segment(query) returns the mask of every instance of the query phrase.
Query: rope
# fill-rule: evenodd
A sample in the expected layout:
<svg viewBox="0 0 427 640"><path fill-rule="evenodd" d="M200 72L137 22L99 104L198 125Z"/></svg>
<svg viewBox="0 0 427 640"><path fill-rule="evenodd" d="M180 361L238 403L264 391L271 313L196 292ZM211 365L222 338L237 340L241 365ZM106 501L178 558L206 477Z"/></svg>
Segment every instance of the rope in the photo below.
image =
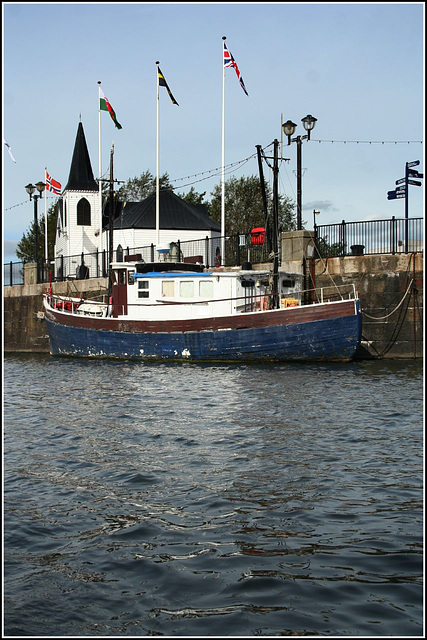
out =
<svg viewBox="0 0 427 640"><path fill-rule="evenodd" d="M375 317L371 316L362 310L362 313L368 317L369 318L375 320L383 320L389 318L392 314L396 312L402 304L411 288L412 284L414 281L412 278L405 293L401 301L400 302L391 313L385 316L381 317Z"/></svg>

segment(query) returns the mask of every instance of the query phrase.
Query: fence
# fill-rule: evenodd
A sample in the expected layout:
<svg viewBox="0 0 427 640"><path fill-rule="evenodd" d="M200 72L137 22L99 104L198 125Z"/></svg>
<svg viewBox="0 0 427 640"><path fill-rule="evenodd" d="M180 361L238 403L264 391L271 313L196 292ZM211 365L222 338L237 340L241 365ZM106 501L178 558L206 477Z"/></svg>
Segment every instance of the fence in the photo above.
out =
<svg viewBox="0 0 427 640"><path fill-rule="evenodd" d="M197 240L171 242L169 252L165 255L158 255L153 244L142 247L125 248L119 247L113 251L113 262L120 262L124 260L125 256L140 255L145 262L168 261L200 262L207 267L214 266L235 266L242 265L246 262L266 262L269 258L265 243L259 244L252 244L252 235L248 234L236 234L225 237L225 256L223 260L220 254L222 237L211 238L207 237ZM37 282L47 282L51 279L57 281L103 277L108 275L109 256L108 251L104 250L89 254L84 253L71 256L58 256L48 265L39 264ZM11 285L24 284L24 263L14 263L4 264L4 282Z"/></svg>
<svg viewBox="0 0 427 640"><path fill-rule="evenodd" d="M342 222L338 224L328 225L315 225L314 230L318 252L323 257L354 255L367 254L365 255L380 254L411 253L423 251L423 218L399 219L393 217L388 220L367 221L359 222Z"/></svg>
<svg viewBox="0 0 427 640"><path fill-rule="evenodd" d="M11 261L4 265L4 280L3 278L4 285L8 286L19 285L24 284L24 268L25 262L20 262L14 263Z"/></svg>
<svg viewBox="0 0 427 640"><path fill-rule="evenodd" d="M423 252L423 218L399 219L394 218L387 220L356 222L345 222L329 225L315 225L314 230L318 254L325 257L367 254L386 254ZM113 251L113 261L118 262L123 261L126 255L140 254L146 262L153 262L157 260L174 261L201 262L207 267L222 265L230 267L242 265L246 262L261 263L272 261L272 255L268 248L267 242L258 243L260 239L249 232L225 237L225 255L223 260L220 254L222 237L172 242L168 253L160 257L156 253L154 244L142 247L126 248L119 247ZM47 282L51 279L58 281L108 276L109 253L105 251L88 254L80 254L72 256L58 256L48 265L39 264L37 282ZM24 283L24 262L4 264L4 283L11 286ZM279 263L281 254L281 249L279 244Z"/></svg>

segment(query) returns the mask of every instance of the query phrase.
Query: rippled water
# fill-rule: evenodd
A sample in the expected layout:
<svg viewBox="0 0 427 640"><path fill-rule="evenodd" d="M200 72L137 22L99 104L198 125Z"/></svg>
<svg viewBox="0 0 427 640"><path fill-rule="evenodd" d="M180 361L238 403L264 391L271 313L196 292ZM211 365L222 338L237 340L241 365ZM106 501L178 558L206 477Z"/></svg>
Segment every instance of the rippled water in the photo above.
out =
<svg viewBox="0 0 427 640"><path fill-rule="evenodd" d="M422 542L423 368L418 361L369 361L335 365L211 366L184 364L152 364L8 355L4 364L4 494L5 634L12 636L219 636L288 635L415 636L423 634L422 583Z"/></svg>

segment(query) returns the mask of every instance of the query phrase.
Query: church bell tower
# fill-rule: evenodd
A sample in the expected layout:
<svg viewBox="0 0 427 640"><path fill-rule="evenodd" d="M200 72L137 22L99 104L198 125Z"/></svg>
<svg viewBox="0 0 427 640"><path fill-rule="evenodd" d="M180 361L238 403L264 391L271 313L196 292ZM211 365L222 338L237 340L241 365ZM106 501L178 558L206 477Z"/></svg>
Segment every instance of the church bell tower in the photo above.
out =
<svg viewBox="0 0 427 640"><path fill-rule="evenodd" d="M82 123L79 122L68 180L63 192L59 205L55 247L55 257L64 256L64 277L74 276L81 263L81 253L85 254L86 265L91 271L96 269L96 254L99 243L99 234L102 233L98 185L94 178ZM97 275L91 272L90 276Z"/></svg>

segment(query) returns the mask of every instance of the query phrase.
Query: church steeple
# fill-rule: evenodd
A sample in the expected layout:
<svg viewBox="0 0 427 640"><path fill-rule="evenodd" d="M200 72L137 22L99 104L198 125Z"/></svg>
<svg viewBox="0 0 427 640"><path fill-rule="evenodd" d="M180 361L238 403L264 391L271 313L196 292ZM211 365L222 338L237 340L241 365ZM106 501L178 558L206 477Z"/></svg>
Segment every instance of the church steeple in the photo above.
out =
<svg viewBox="0 0 427 640"><path fill-rule="evenodd" d="M98 185L94 178L89 155L86 142L82 123L79 122L72 161L68 181L64 191L68 190L79 191L99 191Z"/></svg>

